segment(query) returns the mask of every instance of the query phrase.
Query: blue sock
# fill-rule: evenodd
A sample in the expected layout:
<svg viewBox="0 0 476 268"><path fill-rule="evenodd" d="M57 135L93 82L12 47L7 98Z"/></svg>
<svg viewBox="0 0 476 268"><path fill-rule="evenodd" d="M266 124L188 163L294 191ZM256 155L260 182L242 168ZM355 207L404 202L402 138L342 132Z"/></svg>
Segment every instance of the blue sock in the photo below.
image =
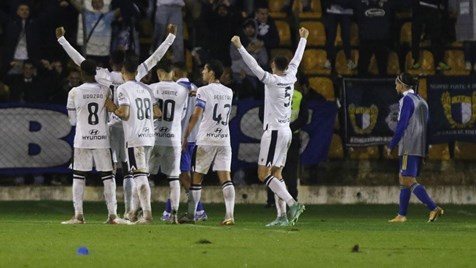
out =
<svg viewBox="0 0 476 268"><path fill-rule="evenodd" d="M171 213L171 203L170 199L167 199L166 205L165 212L170 213Z"/></svg>
<svg viewBox="0 0 476 268"><path fill-rule="evenodd" d="M197 212L204 211L201 201L199 201L197 207Z"/></svg>
<svg viewBox="0 0 476 268"><path fill-rule="evenodd" d="M411 190L408 188L404 186L400 186L400 190L399 209L399 215L406 216L409 203L411 195Z"/></svg>
<svg viewBox="0 0 476 268"><path fill-rule="evenodd" d="M434 210L437 206L433 201L429 195L428 195L426 190L425 187L417 183L416 183L411 186L412 191L419 200L426 205L429 210Z"/></svg>

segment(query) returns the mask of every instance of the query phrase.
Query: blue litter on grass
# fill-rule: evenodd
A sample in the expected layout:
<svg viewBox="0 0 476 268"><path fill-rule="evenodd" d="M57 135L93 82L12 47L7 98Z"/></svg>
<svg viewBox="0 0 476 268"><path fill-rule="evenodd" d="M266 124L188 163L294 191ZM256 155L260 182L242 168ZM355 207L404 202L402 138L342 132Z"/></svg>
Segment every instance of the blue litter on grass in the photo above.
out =
<svg viewBox="0 0 476 268"><path fill-rule="evenodd" d="M79 256L80 255L88 255L89 253L89 251L87 247L79 247L77 251L77 255Z"/></svg>

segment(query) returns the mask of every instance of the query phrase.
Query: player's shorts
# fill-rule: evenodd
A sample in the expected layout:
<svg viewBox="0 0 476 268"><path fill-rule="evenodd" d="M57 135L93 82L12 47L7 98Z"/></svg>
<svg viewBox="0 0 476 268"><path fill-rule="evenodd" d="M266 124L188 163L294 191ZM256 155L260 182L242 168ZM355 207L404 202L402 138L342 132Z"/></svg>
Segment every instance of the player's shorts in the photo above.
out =
<svg viewBox="0 0 476 268"><path fill-rule="evenodd" d="M402 176L417 177L419 176L422 161L422 157L418 156L408 155L404 155L399 157L400 169L400 173Z"/></svg>
<svg viewBox="0 0 476 268"><path fill-rule="evenodd" d="M192 162L193 164L192 171L197 172L203 174L207 174L210 167L213 163L213 171L231 171L231 164L232 152L230 146L224 146L202 145L197 145L194 150Z"/></svg>
<svg viewBox="0 0 476 268"><path fill-rule="evenodd" d="M187 145L187 147L186 151L181 153L180 170L183 172L187 172L191 171L192 161L192 157L193 151L195 147L195 142L189 142Z"/></svg>
<svg viewBox="0 0 476 268"><path fill-rule="evenodd" d="M150 173L153 174L158 174L159 170L164 174L172 178L178 178L180 174L180 161L181 147L177 146L173 147L174 146L161 146L155 145L152 150L149 163Z"/></svg>
<svg viewBox="0 0 476 268"><path fill-rule="evenodd" d="M113 125L110 130L110 142L113 155L113 159L115 163L123 162L127 162L126 153L126 149L124 137L124 131L122 126L120 125L123 123L118 123L117 125Z"/></svg>
<svg viewBox="0 0 476 268"><path fill-rule="evenodd" d="M79 148L74 148L74 151L72 167L73 170L82 171L88 172L93 170L93 167L95 167L96 171L113 171L113 163L111 154L111 150L108 148L93 149Z"/></svg>
<svg viewBox="0 0 476 268"><path fill-rule="evenodd" d="M260 151L258 161L258 165L269 167L284 167L286 160L287 152L292 140L292 131L288 128L285 128L277 130L267 130L263 133L260 145Z"/></svg>
<svg viewBox="0 0 476 268"><path fill-rule="evenodd" d="M127 148L126 155L127 155L128 163L128 170L133 173L149 173L149 165L148 165L152 148L151 146L138 146L140 147L135 147Z"/></svg>

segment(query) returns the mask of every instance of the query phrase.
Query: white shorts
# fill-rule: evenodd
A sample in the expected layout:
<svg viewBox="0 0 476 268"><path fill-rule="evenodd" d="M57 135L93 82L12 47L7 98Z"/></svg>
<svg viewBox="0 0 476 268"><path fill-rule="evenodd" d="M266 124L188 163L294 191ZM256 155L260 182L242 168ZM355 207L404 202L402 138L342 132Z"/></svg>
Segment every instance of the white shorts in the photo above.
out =
<svg viewBox="0 0 476 268"><path fill-rule="evenodd" d="M126 149L124 137L124 131L122 126L119 126L113 125L110 130L110 142L113 155L113 159L115 163L123 162L127 162L126 151ZM123 123L118 123L121 124Z"/></svg>
<svg viewBox="0 0 476 268"><path fill-rule="evenodd" d="M258 165L269 167L284 167L286 160L287 152L292 140L292 133L290 129L286 128L287 129L271 130L267 130L263 133L260 145L260 151L258 161Z"/></svg>
<svg viewBox="0 0 476 268"><path fill-rule="evenodd" d="M150 157L150 153L152 149L152 147L148 146L138 146L140 147L135 147L127 148L127 152L126 153L128 161L127 160L128 166L128 170L133 173L148 173L149 171L149 165L148 165Z"/></svg>
<svg viewBox="0 0 476 268"><path fill-rule="evenodd" d="M149 162L150 174L158 174L159 170L170 178L178 178L180 174L181 147L177 146L173 147L174 146L161 146L155 145L152 150Z"/></svg>
<svg viewBox="0 0 476 268"><path fill-rule="evenodd" d="M113 171L113 163L111 154L111 150L108 148L93 149L79 148L74 148L74 153L72 167L73 170L89 172L88 171L93 171L93 167L95 167L97 171Z"/></svg>
<svg viewBox="0 0 476 268"><path fill-rule="evenodd" d="M193 165L191 170L202 174L207 174L210 167L213 162L213 171L231 171L231 164L232 152L230 146L223 146L201 145L196 145L193 155L194 160L192 160Z"/></svg>

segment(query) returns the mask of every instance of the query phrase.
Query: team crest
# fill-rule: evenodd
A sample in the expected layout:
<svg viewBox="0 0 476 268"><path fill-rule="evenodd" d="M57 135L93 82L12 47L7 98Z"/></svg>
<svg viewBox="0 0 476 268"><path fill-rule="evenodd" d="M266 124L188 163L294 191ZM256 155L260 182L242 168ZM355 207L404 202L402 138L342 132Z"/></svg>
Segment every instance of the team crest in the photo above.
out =
<svg viewBox="0 0 476 268"><path fill-rule="evenodd" d="M476 91L474 91L471 96L461 95L455 96L451 96L448 91L443 93L441 99L445 116L452 128L466 128L472 126L476 121Z"/></svg>
<svg viewBox="0 0 476 268"><path fill-rule="evenodd" d="M348 108L349 112L349 116L354 132L358 134L367 134L371 133L375 126L377 121L378 115L378 108L376 105L372 105L369 107L357 107L352 103Z"/></svg>

